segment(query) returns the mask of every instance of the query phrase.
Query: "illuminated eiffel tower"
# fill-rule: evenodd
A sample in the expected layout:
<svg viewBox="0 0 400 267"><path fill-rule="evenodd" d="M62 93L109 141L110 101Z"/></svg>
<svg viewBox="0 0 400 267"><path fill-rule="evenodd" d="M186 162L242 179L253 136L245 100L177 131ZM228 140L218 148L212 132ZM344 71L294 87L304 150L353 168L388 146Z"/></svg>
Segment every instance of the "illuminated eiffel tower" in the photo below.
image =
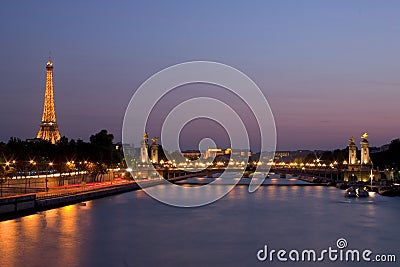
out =
<svg viewBox="0 0 400 267"><path fill-rule="evenodd" d="M44 104L42 119L37 137L38 138L48 141L54 144L60 140L60 135L56 121L55 109L54 100L53 75L53 64L49 57L49 60L46 65L46 86Z"/></svg>

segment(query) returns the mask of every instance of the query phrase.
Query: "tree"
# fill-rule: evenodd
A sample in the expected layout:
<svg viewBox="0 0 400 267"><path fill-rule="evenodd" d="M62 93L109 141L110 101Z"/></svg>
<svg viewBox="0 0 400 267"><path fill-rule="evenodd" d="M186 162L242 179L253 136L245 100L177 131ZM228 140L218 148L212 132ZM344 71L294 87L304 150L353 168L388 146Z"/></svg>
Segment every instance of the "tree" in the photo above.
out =
<svg viewBox="0 0 400 267"><path fill-rule="evenodd" d="M90 137L90 142L92 146L92 148L91 146L93 152L91 156L92 158L91 160L95 162L102 162L107 164L111 164L112 162L113 140L113 136L112 134L108 134L107 130L101 130L100 132Z"/></svg>
<svg viewBox="0 0 400 267"><path fill-rule="evenodd" d="M400 169L400 140L398 139L393 139L389 145L389 146L388 150L379 152L377 153L371 154L371 158L374 164L374 166L376 166L382 169L386 169L387 168L391 169L398 170Z"/></svg>
<svg viewBox="0 0 400 267"><path fill-rule="evenodd" d="M122 156L115 148L113 141L113 135L108 133L107 130L101 130L100 132L90 137L91 151L93 152L89 155L91 156L91 161L95 162L104 163L110 166L115 166L122 161Z"/></svg>

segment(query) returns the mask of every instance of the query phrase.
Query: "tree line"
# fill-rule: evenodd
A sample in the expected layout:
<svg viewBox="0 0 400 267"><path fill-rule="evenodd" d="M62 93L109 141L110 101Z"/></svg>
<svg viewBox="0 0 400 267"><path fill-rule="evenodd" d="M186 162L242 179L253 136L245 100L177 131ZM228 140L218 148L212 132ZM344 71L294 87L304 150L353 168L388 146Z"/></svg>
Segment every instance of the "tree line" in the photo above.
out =
<svg viewBox="0 0 400 267"><path fill-rule="evenodd" d="M13 137L6 143L0 142L0 164L2 165L0 176L5 176L26 175L30 172L34 172L47 171L51 170L62 173L75 171L79 169L88 172L96 177L106 173L108 168L112 168L116 167L121 163L123 158L122 154L113 143L114 136L105 130L104 130L90 136L90 141L76 140L63 137L55 144L39 139L24 141L18 138Z"/></svg>

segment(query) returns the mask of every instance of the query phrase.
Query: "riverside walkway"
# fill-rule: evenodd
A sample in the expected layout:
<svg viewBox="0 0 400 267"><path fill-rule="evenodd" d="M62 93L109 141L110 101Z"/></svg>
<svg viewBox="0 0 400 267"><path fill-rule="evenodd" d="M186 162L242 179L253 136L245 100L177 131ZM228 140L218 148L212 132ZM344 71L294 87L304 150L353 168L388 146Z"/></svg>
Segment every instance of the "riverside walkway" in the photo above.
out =
<svg viewBox="0 0 400 267"><path fill-rule="evenodd" d="M70 184L66 186L57 186L49 188L49 192L40 192L28 194L21 194L0 198L0 221L14 218L35 213L36 212L82 202L94 199L122 193L137 190L139 190L144 187L149 187L161 184L166 183L166 180L161 178L142 179L139 183L118 178L111 181L101 182L95 182L83 184ZM173 180L185 179L196 176L204 175L204 173L195 173L191 174L187 174L170 179Z"/></svg>

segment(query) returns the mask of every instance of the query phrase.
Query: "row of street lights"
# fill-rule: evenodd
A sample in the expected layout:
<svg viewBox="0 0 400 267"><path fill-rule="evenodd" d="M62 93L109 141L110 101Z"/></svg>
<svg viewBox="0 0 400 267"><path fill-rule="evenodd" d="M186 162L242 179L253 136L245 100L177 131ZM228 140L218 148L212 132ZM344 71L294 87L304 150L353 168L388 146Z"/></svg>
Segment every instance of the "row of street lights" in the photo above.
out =
<svg viewBox="0 0 400 267"><path fill-rule="evenodd" d="M79 174L82 170L86 172L86 168L91 162L86 161L81 161L77 162L70 160L64 163L58 163L42 161L35 161L33 158L27 161L7 160L2 164L4 169L8 171L8 175L0 174L4 177L0 177L3 183L5 179L10 178L18 179L18 177L23 178L33 177L32 173L36 175L39 179L41 174L45 174L45 182L46 192L48 189L48 175L51 174L54 178L56 170L54 169L56 165L60 165L59 176L62 177L63 169L62 165L67 166L67 172L71 175L72 169L75 174Z"/></svg>

